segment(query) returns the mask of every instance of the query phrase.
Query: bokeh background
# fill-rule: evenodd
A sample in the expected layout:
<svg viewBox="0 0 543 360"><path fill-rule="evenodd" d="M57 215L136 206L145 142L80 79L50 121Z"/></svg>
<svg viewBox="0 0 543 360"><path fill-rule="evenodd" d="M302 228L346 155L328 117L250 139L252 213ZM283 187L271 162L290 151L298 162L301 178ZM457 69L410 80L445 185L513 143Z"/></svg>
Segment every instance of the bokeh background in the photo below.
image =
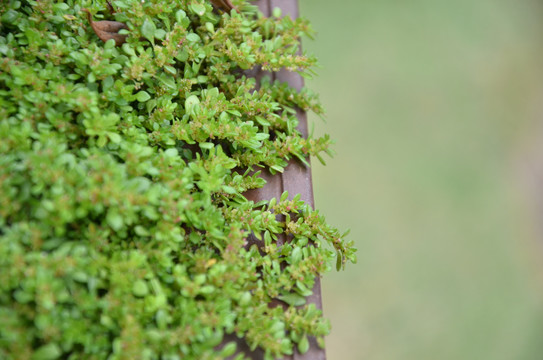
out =
<svg viewBox="0 0 543 360"><path fill-rule="evenodd" d="M317 77L306 84L319 93L327 110L326 123L316 117L310 118L317 134L328 133L336 140L334 158L324 167L314 161L313 171L316 205L341 230L351 229L350 238L357 242L359 263L340 273L331 273L323 279L325 315L331 319L333 330L326 343L329 360L436 360L506 360L543 359L543 116L543 3L535 0L339 0L300 0L301 14L311 20L317 33L316 40L303 43L306 50L317 55L321 65Z"/></svg>

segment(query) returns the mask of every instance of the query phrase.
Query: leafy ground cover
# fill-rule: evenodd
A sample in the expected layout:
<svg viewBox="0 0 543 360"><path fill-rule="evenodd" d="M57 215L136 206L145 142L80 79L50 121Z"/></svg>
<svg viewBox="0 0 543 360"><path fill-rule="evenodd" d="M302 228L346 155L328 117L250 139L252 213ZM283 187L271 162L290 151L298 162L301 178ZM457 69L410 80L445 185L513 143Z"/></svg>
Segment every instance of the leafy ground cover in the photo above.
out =
<svg viewBox="0 0 543 360"><path fill-rule="evenodd" d="M305 139L296 129L295 107L318 113L322 111L316 96L306 89L300 92L285 85L245 77L242 70L257 66L272 71L285 68L309 75L315 58L298 52L299 37L312 32L307 22L278 16L263 17L255 7L242 1L233 1L240 12L225 13L204 0L186 1L13 1L0 3L0 284L0 357L4 359L221 359L236 353L236 343L221 344L228 333L245 339L251 349L261 349L267 359L308 350L308 337L316 337L321 345L330 327L320 311L306 301L316 278L336 264L341 268L354 259L354 249L318 212L289 193L256 204L245 199L243 192L265 185L258 173L259 168L281 173L291 158L304 162L312 155L319 157L328 151L328 136ZM278 234L286 234L290 241L284 245L276 242ZM256 245L246 245L250 233L261 240ZM285 306L268 306L275 298Z"/></svg>

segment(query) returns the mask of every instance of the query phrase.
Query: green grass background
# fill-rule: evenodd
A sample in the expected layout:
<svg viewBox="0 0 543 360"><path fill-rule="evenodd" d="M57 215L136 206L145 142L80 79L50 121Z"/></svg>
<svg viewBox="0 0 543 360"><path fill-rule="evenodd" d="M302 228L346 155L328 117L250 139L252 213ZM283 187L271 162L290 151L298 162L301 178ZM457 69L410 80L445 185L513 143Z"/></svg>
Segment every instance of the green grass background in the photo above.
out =
<svg viewBox="0 0 543 360"><path fill-rule="evenodd" d="M327 110L326 123L311 117L316 133L330 133L335 140L336 156L324 167L314 161L313 171L316 205L341 230L349 228L358 248L359 263L343 272L330 274L323 279L325 315L332 320L333 331L327 340L328 359L414 360L437 359L543 360L543 226L537 227L543 216L536 211L536 200L543 201L543 183L533 182L533 165L543 161L543 145L537 158L537 142L543 143L543 6L539 1L451 0L301 0L301 14L311 20L318 33L315 41L305 41L304 48L317 55L322 66L317 77L306 84L318 92Z"/></svg>

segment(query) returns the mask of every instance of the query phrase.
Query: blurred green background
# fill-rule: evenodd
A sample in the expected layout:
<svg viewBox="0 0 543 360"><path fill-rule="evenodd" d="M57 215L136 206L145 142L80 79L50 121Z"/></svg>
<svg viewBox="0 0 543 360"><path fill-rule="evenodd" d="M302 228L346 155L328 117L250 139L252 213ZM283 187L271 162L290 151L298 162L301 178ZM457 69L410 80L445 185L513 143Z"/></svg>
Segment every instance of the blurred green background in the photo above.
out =
<svg viewBox="0 0 543 360"><path fill-rule="evenodd" d="M316 133L330 133L335 140L336 156L324 167L314 161L313 171L316 205L341 231L349 228L358 248L359 263L342 272L329 274L323 278L325 315L331 319L333 330L327 341L328 359L397 360L451 359L504 360L543 359L543 210L538 214L538 201L543 202L543 181L537 182L537 166L543 159L543 129L543 6L539 1L465 0L344 0L340 1L300 0L302 15L310 19L318 33L315 41L305 41L304 48L318 56L321 65L316 78L306 84L319 93L327 110L326 123L313 116Z"/></svg>

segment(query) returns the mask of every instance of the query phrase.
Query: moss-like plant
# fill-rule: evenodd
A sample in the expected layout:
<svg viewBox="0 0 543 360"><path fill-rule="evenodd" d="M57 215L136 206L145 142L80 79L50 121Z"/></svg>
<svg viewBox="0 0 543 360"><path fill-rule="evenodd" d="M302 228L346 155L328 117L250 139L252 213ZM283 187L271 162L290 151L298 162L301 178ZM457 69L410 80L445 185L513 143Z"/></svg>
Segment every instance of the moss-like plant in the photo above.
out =
<svg viewBox="0 0 543 360"><path fill-rule="evenodd" d="M299 37L311 32L307 21L277 16L263 17L250 2L232 0L236 10L226 13L204 0L117 0L109 2L85 0L47 0L25 1L5 0L0 5L0 359L222 359L237 353L235 342L225 343L226 333L243 338L251 348L260 348L269 359L308 349L308 335L322 339L330 327L316 306L304 303L317 277L326 272L337 259L339 267L356 258L351 244L317 212L294 195L254 203L242 196L248 190L264 186L257 169L282 172L292 157L306 163L308 156L328 152L329 138L303 138L298 131L294 108L322 113L317 97L307 90L297 91L285 84L245 77L243 71L257 66L272 71L286 68L306 75L316 60L298 52ZM104 36L105 19L123 24ZM276 241L278 234L287 234L291 241L280 246ZM288 308L268 306L274 298L289 304ZM249 247L246 240L251 233L261 241Z"/></svg>

